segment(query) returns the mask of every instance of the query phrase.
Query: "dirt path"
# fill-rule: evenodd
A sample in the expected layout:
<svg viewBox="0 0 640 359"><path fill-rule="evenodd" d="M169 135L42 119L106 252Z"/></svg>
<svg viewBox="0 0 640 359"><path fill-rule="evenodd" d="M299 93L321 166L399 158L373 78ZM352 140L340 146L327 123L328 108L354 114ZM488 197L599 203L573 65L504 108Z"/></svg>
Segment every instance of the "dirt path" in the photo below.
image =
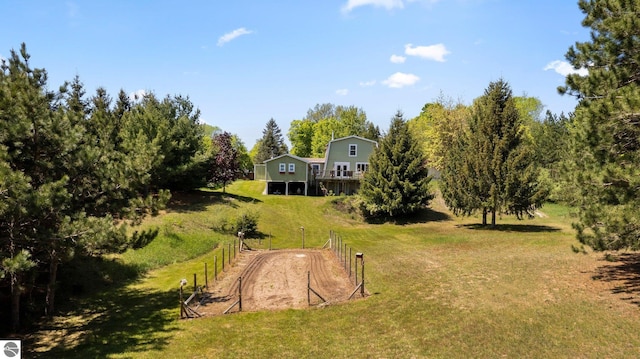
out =
<svg viewBox="0 0 640 359"><path fill-rule="evenodd" d="M334 254L329 250L296 250L256 251L243 251L237 259L233 267L229 268L211 285L208 292L211 297L196 310L204 316L221 314L238 300L239 277L242 277L242 311L276 310L291 308L308 308L307 286L310 272L310 286L328 302L332 303L345 301L355 288L353 280L341 266ZM311 292L311 305L319 304L323 301ZM237 305L232 311L237 311Z"/></svg>

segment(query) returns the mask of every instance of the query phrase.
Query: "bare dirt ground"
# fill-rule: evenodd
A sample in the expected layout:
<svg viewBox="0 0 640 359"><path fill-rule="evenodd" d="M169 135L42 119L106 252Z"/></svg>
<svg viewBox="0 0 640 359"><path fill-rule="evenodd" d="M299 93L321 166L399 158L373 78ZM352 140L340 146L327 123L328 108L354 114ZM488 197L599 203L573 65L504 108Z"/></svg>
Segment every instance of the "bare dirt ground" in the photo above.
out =
<svg viewBox="0 0 640 359"><path fill-rule="evenodd" d="M310 293L311 305L328 304L346 301L356 286L353 278L350 278L331 250L289 249L268 251L251 250L241 252L231 268L225 266L225 272L218 275L217 281L211 281L201 305L197 308L197 312L204 316L220 315L238 300L238 289L241 277L242 311L278 310L292 308L309 308L307 284L328 302L324 302L312 292ZM238 312L237 305L229 312ZM353 297L360 298L360 292Z"/></svg>

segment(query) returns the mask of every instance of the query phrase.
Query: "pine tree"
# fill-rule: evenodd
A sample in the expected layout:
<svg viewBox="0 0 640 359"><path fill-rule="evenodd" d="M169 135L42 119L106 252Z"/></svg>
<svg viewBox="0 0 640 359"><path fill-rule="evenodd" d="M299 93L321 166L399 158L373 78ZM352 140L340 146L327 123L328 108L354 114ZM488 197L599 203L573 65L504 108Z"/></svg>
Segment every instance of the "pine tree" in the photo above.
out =
<svg viewBox="0 0 640 359"><path fill-rule="evenodd" d="M546 191L537 184L538 172L531 147L523 138L523 127L508 84L502 80L490 83L483 96L477 99L474 105L467 130L448 152L445 168L442 175L443 192L446 203L454 212L468 215L478 210L482 210L482 223L487 225L487 215L491 213L491 225L495 226L497 213L515 214L519 218L530 213L536 208L542 205L546 197Z"/></svg>
<svg viewBox="0 0 640 359"><path fill-rule="evenodd" d="M267 123L265 128L263 131L263 136L259 140L257 152L254 159L254 163L262 163L267 160L289 152L287 146L284 142L284 139L281 131L274 119L272 117Z"/></svg>
<svg viewBox="0 0 640 359"><path fill-rule="evenodd" d="M588 69L587 75L577 72L566 77L566 86L559 88L559 92L576 96L580 101L576 109L571 133L572 145L570 157L574 160L567 164L565 171L569 185L579 191L576 199L579 210L579 221L575 224L578 240L596 250L640 249L640 165L640 68L640 2L625 0L581 0L578 5L585 16L582 25L591 28L591 40L577 43L568 50L566 57L575 69Z"/></svg>
<svg viewBox="0 0 640 359"><path fill-rule="evenodd" d="M564 182L561 174L563 163L572 160L568 155L569 146L570 140L569 131L572 121L573 113L568 117L563 114L556 115L549 111L547 111L542 122L534 122L531 131L536 162L540 167L540 183L549 189L549 201L566 203L572 206L576 197L574 190Z"/></svg>
<svg viewBox="0 0 640 359"><path fill-rule="evenodd" d="M11 307L12 329L16 330L20 324L20 304L22 295L44 273L48 274L45 303L38 302L35 306L44 307L46 314L53 314L58 266L76 255L98 255L111 252L119 252L145 243L150 237L142 234L129 235L125 225L138 223L143 216L156 210L169 200L167 194L162 193L144 198L139 195L148 183L149 177L145 165L150 161L139 154L149 154L149 143L140 136L123 139L123 144L132 145L129 153L117 152L109 141L111 135L93 125L109 121L94 121L94 116L109 116L105 96L96 102L89 119L81 82L76 77L70 96L47 91L46 70L30 68L28 55L24 43L19 52L13 51L7 62L2 65L0 73L0 183L0 281L8 280L11 290Z"/></svg>
<svg viewBox="0 0 640 359"><path fill-rule="evenodd" d="M443 156L443 164L441 174L441 182L440 189L445 202L455 215L470 215L482 207L480 199L473 194L472 190L476 184L476 179L469 161L467 139L468 133L460 128L447 148L446 146ZM483 216L484 224L486 224L486 216Z"/></svg>
<svg viewBox="0 0 640 359"><path fill-rule="evenodd" d="M180 96L166 97L161 101L153 94L148 94L129 111L125 112L120 122L123 130L127 132L127 137L136 137L140 134L144 135L149 143L155 147L155 153L147 153L151 168L151 188L156 189L184 190L205 185L203 181L206 176L206 165L203 158L198 155L204 151L202 139L204 133L199 121L200 111L196 109L189 99Z"/></svg>
<svg viewBox="0 0 640 359"><path fill-rule="evenodd" d="M433 196L429 189L430 180L420 145L414 141L406 123L403 118L402 112L398 111L393 118L388 132L381 141L379 146L370 157L369 171L366 172L361 184L360 195L364 203L365 212L372 216L379 216L398 217L416 212L428 205Z"/></svg>

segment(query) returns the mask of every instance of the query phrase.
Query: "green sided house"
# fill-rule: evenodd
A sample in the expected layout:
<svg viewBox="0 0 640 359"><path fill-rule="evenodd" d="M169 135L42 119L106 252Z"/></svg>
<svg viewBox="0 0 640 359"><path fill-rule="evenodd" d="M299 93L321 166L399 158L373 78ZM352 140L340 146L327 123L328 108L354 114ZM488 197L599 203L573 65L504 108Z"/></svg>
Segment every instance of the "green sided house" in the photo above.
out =
<svg viewBox="0 0 640 359"><path fill-rule="evenodd" d="M308 195L310 170L308 160L291 154L286 154L264 161L265 171L265 175L264 180L266 181L265 194L271 194L296 195Z"/></svg>
<svg viewBox="0 0 640 359"><path fill-rule="evenodd" d="M353 194L359 189L361 178L369 167L369 157L377 146L377 142L357 136L349 136L329 141L324 158L303 158L288 154L282 155L265 161L264 168L255 167L256 180L266 180L265 194L304 195Z"/></svg>

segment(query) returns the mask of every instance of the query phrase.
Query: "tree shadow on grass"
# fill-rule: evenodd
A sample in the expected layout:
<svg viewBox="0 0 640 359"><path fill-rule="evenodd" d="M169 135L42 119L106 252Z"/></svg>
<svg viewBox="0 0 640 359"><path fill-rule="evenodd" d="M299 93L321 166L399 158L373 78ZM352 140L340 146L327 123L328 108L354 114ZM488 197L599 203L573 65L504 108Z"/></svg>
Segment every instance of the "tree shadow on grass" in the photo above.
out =
<svg viewBox="0 0 640 359"><path fill-rule="evenodd" d="M190 191L186 191L174 192L167 206L168 211L181 212L187 212L204 211L209 206L215 204L221 204L228 205L234 208L238 207L237 202L250 203L258 203L263 202L256 198L227 193L198 190L192 190Z"/></svg>
<svg viewBox="0 0 640 359"><path fill-rule="evenodd" d="M608 262L596 269L596 273L592 278L595 280L599 280L612 283L614 285L611 292L623 296L620 298L633 304L640 306L640 253L623 253L614 256L610 255L606 255L604 260Z"/></svg>
<svg viewBox="0 0 640 359"><path fill-rule="evenodd" d="M399 217L381 217L367 218L365 221L370 224L380 224L391 223L399 225L405 225L421 223L434 222L438 222L447 221L451 220L451 216L447 213L436 211L430 208L426 208L416 212L412 214Z"/></svg>
<svg viewBox="0 0 640 359"><path fill-rule="evenodd" d="M550 226L542 225L518 224L498 224L492 227L491 225L484 225L477 223L473 224L465 224L456 226L459 228L464 228L476 230L498 231L507 232L531 233L548 232L555 232L560 231L560 228Z"/></svg>
<svg viewBox="0 0 640 359"><path fill-rule="evenodd" d="M111 281L105 280L106 274L95 281L103 283L94 285L104 287L99 291L87 292L96 288L82 288L83 295L68 296L61 309L54 319L43 321L36 332L26 338L22 347L32 353L31 357L38 358L52 357L63 358L103 358L115 354L155 350L160 351L165 347L176 329L176 317L166 313L177 308L178 298L178 291L156 291L149 289L133 288L129 286L136 279L135 275L125 280L123 273L130 273L136 269L125 266L117 262L106 261L99 266L116 279Z"/></svg>

